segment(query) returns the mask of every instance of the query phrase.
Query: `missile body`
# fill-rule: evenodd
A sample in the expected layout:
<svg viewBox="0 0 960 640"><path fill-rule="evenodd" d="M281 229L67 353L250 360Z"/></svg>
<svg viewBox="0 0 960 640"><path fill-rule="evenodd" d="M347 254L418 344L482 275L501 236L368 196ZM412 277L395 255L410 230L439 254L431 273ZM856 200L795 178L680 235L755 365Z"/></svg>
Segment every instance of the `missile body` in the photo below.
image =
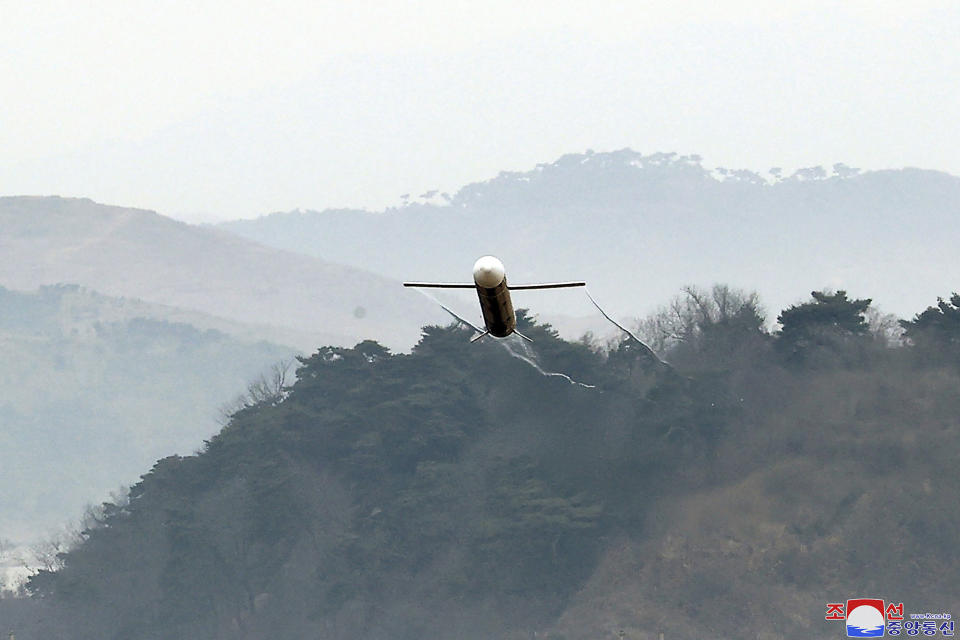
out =
<svg viewBox="0 0 960 640"><path fill-rule="evenodd" d="M495 337L505 337L516 330L516 318L502 262L493 256L484 256L476 261L473 270L474 281L487 331Z"/></svg>

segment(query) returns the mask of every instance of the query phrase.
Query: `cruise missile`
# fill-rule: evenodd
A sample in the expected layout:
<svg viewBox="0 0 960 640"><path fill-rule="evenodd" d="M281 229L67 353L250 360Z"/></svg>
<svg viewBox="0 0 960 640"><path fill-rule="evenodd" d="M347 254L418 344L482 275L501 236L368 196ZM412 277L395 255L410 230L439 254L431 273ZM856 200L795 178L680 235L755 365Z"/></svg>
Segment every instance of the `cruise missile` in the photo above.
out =
<svg viewBox="0 0 960 640"><path fill-rule="evenodd" d="M487 255L480 258L475 262L473 269L473 283L403 282L404 286L420 288L475 289L477 293L485 326L480 328L459 316L445 306L443 308L478 333L470 341L474 342L488 335L500 338L506 337L513 333L528 341L532 340L516 330L516 318L510 291L521 290L585 287L586 283L581 281L512 285L508 284L504 264L494 256Z"/></svg>

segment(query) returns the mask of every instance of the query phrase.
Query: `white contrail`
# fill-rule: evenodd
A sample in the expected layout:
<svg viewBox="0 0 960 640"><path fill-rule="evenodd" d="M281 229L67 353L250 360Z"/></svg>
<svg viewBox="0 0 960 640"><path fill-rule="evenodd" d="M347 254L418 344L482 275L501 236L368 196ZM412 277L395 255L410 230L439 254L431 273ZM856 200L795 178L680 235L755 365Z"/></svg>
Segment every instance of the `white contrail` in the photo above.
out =
<svg viewBox="0 0 960 640"><path fill-rule="evenodd" d="M479 333L483 333L483 330L468 321L449 308L432 295L425 291L417 287L417 291L438 305L442 308L459 322L468 326Z"/></svg>
<svg viewBox="0 0 960 640"><path fill-rule="evenodd" d="M524 342L520 343L528 355L520 354L513 350L508 342L504 339L492 338L499 344L505 348L512 357L519 359L532 367L543 376L548 377L560 377L572 384L587 388L596 388L595 385L590 385L576 381L565 374L556 372L549 372L545 371L533 360L531 356L535 357L535 354L530 354L528 345ZM480 328L465 319L453 311L427 292L417 289L421 293L440 306L459 322L468 326L478 333L485 333Z"/></svg>
<svg viewBox="0 0 960 640"><path fill-rule="evenodd" d="M602 309L586 288L583 289L589 299L605 318L628 335L632 339L639 344L644 351L657 362L662 365L670 367L671 365L663 360L648 346L642 341L632 332L622 325L617 322Z"/></svg>
<svg viewBox="0 0 960 640"><path fill-rule="evenodd" d="M527 363L543 376L548 377L560 377L572 384L591 389L596 388L596 386L583 383L574 380L566 374L555 372L548 372L543 370L532 358L514 351L506 340L498 340L497 342L502 346L514 357ZM521 343L521 345L525 351L529 349L528 345Z"/></svg>

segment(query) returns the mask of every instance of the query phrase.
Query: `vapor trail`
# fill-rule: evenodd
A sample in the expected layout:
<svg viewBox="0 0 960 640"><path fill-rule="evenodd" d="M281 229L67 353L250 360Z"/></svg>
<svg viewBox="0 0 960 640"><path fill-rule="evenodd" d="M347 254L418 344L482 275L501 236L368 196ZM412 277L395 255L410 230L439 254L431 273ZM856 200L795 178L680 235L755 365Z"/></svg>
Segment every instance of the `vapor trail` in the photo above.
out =
<svg viewBox="0 0 960 640"><path fill-rule="evenodd" d="M672 368L671 365L663 360L648 346L642 341L632 332L622 325L617 322L602 309L586 288L584 288L584 292L593 304L604 317L618 328L624 332L642 347L646 354L660 364Z"/></svg>
<svg viewBox="0 0 960 640"><path fill-rule="evenodd" d="M576 381L567 375L559 372L549 372L544 370L531 358L536 356L530 353L528 345L522 342L520 343L527 355L518 353L512 349L509 343L504 340L492 338L499 344L508 351L512 357L516 358L526 363L536 370L537 372L546 377L560 377L572 384L587 388L596 388L595 385L590 385ZM483 333L484 331L460 316L427 292L417 289L421 293L440 306L459 322L468 326L479 333Z"/></svg>
<svg viewBox="0 0 960 640"><path fill-rule="evenodd" d="M566 380L571 384L592 389L597 386L583 383L574 380L566 374L555 372L548 372L543 370L532 358L527 355L518 353L512 349L510 344L504 340L498 340L497 342L506 349L511 356L521 360L529 365L542 375L546 377L560 377ZM529 346L522 342L520 344L523 349L529 353Z"/></svg>
<svg viewBox="0 0 960 640"><path fill-rule="evenodd" d="M471 328L479 333L483 333L484 331L460 316L445 305L432 295L421 289L417 288L417 291L438 305L442 308L459 322Z"/></svg>

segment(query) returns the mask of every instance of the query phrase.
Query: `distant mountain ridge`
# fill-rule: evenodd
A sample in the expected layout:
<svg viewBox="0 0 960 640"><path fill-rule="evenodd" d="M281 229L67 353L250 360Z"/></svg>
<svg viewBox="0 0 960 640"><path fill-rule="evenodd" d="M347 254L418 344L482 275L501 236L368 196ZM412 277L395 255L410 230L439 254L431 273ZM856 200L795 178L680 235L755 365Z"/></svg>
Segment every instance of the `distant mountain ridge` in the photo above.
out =
<svg viewBox="0 0 960 640"><path fill-rule="evenodd" d="M572 154L525 172L504 172L489 180L465 186L453 195L422 194L432 198L379 212L349 210L297 211L223 223L219 227L270 245L367 268L381 274L406 274L411 278L461 279L476 256L491 252L504 259L511 281L584 277L596 295L622 313L643 314L664 303L686 284L708 284L719 281L757 290L773 310L797 301L783 296L825 287L840 288L874 298L882 310L908 316L957 286L951 276L959 265L955 250L960 238L960 178L936 171L909 169L862 172L839 163L829 170L816 167L766 178L751 171L704 168L699 157L662 153L646 155L627 149L615 152ZM534 310L585 316L592 313L590 305L577 297L537 296ZM366 240L361 248L349 241L358 236Z"/></svg>
<svg viewBox="0 0 960 640"><path fill-rule="evenodd" d="M417 340L420 326L430 321L445 321L442 312L390 280L356 269L260 245L219 230L192 226L149 211L101 205L86 199L50 197L0 197L0 286L23 290L56 283L77 283L108 295L131 297L209 314L245 324L271 325L304 337L295 345L307 351L323 344L350 344L367 337L376 337L394 348L407 348Z"/></svg>

